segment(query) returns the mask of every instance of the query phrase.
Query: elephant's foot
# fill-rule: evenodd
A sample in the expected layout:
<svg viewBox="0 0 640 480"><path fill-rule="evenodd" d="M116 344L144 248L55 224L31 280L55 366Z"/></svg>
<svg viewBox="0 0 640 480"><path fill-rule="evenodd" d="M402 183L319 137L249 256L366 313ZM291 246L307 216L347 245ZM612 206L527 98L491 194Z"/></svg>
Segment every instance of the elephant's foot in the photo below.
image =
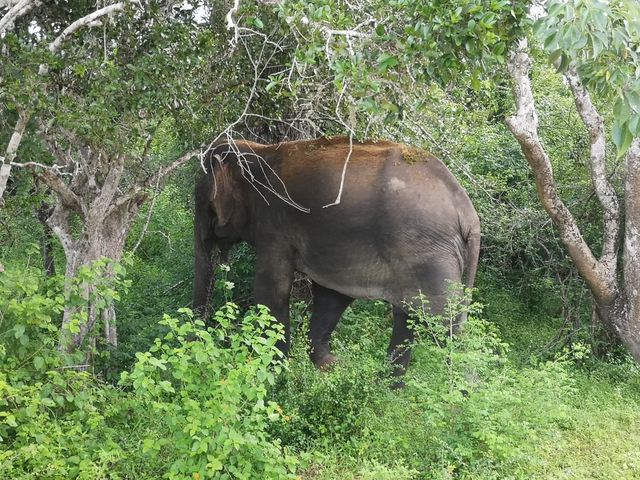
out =
<svg viewBox="0 0 640 480"><path fill-rule="evenodd" d="M339 359L331 353L327 353L319 357L313 358L313 362L316 368L322 371L331 371Z"/></svg>

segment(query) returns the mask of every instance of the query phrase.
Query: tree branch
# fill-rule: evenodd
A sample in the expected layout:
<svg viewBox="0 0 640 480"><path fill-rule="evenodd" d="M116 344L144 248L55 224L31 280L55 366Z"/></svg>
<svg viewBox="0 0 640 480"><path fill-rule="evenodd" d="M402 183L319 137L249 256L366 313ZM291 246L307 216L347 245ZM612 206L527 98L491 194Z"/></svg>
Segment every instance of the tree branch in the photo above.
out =
<svg viewBox="0 0 640 480"><path fill-rule="evenodd" d="M79 197L62 181L62 179L51 170L45 170L37 175L38 177L58 195L63 205L67 208L82 214L84 216L86 216L86 212Z"/></svg>
<svg viewBox="0 0 640 480"><path fill-rule="evenodd" d="M0 202L1 202L11 170L12 162L15 157L25 131L30 116L23 110L18 110L18 119L14 128L14 130L7 147L4 157L0 157Z"/></svg>
<svg viewBox="0 0 640 480"><path fill-rule="evenodd" d="M603 119L598 113L592 101L588 92L584 87L575 68L572 64L564 75L573 94L578 112L589 133L591 143L590 156L590 171L596 194L603 208L603 222L604 226L602 254L600 262L611 277L611 280L615 279L617 267L617 249L620 227L619 223L620 219L619 206L617 195L608 180L606 169L606 145Z"/></svg>
<svg viewBox="0 0 640 480"><path fill-rule="evenodd" d="M71 35L81 28L90 24L101 17L116 12L124 10L125 6L125 2L120 2L115 4L109 5L95 11L73 22L48 46L51 53L55 53L61 46L64 41Z"/></svg>
<svg viewBox="0 0 640 480"><path fill-rule="evenodd" d="M507 125L518 142L534 174L538 195L545 209L559 231L561 239L581 275L598 301L605 304L612 302L618 292L615 281L597 260L586 243L573 216L561 199L556 188L551 162L543 148L537 133L538 122L529 75L532 62L524 49L510 55L507 67L513 82L513 88L517 111L515 115L506 119Z"/></svg>
<svg viewBox="0 0 640 480"><path fill-rule="evenodd" d="M0 20L0 37L4 36L6 32L12 30L14 25L15 20L23 16L33 8L40 5L42 1L36 0L18 0Z"/></svg>
<svg viewBox="0 0 640 480"><path fill-rule="evenodd" d="M114 203L110 210L111 211L122 207L122 205L127 204L133 201L138 203L144 201L146 194L144 193L144 189L152 185L157 185L161 180L194 157L201 155L201 149L196 150L192 150L178 158L170 164L164 167L162 167L153 175L152 175L139 184L134 186L128 193L120 197L120 199Z"/></svg>
<svg viewBox="0 0 640 480"><path fill-rule="evenodd" d="M118 2L118 3L106 6L91 13L75 21L65 28L61 34L49 44L49 51L52 53L56 53L60 48L65 40L81 28L85 26L90 25L98 19L102 17L119 11L123 11L127 2ZM39 74L44 76L48 74L48 66L44 64L40 64Z"/></svg>

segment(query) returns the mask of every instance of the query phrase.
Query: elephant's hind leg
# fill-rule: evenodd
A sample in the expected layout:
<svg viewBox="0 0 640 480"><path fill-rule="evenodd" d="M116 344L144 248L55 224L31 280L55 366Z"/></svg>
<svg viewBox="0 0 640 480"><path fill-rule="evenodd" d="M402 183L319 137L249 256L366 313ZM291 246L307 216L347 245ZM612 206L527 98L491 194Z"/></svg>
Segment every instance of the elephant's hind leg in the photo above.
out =
<svg viewBox="0 0 640 480"><path fill-rule="evenodd" d="M313 312L310 321L309 337L310 347L310 357L317 368L322 369L328 368L337 359L331 354L330 345L331 335L343 313L353 300L352 298L313 282L312 288L313 296Z"/></svg>
<svg viewBox="0 0 640 480"><path fill-rule="evenodd" d="M388 357L393 366L393 375L397 377L404 375L409 364L411 353L411 348L414 338L414 333L408 324L408 313L404 310L394 305L393 308L393 327L391 339L388 350Z"/></svg>

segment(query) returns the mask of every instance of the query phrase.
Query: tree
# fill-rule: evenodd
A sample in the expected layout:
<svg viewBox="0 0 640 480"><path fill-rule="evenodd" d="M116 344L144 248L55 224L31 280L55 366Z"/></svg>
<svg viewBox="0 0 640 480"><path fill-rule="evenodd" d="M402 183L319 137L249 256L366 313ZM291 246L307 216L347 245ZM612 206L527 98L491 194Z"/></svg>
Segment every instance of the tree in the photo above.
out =
<svg viewBox="0 0 640 480"><path fill-rule="evenodd" d="M145 199L160 188L164 178L195 157L217 136L269 136L272 129L262 121L275 107L268 95L258 96L258 85L269 81L265 68L273 68L285 48L251 26L236 24L237 5L230 9L226 2L191 1L180 4L159 0L114 3L95 9L82 0L43 5L34 1L23 0L4 8L2 48L3 61L0 73L0 94L6 101L0 113L1 120L15 124L4 160L0 196L12 168L29 168L55 194L55 204L47 222L63 246L66 259L65 277L69 286L80 269L104 257L121 260L129 229ZM114 309L110 304L100 315L90 293L95 286L86 281L82 311L68 304L64 311L60 348L69 352L83 349L94 327L102 320L106 340L116 344ZM15 159L22 138L35 139L42 147L36 158ZM79 312L87 316L78 329L74 319Z"/></svg>
<svg viewBox="0 0 640 480"><path fill-rule="evenodd" d="M538 136L537 114L529 75L532 60L524 48L512 54L507 68L513 80L517 112L506 121L534 173L540 200L559 231L562 241L593 296L596 314L607 330L620 339L640 363L640 200L640 126L640 81L637 70L640 65L640 6L632 2L549 2L547 14L537 22L536 29L553 61L557 63L575 100L577 110L584 123L590 142L589 166L594 189L603 212L603 233L601 253L599 259L584 239L575 219L558 194L555 184L551 162ZM624 188L624 240L620 259L621 218L623 213L607 167L606 131L604 118L600 115L586 84L614 102L612 135L619 156L626 154L623 176ZM622 272L617 271L621 262Z"/></svg>
<svg viewBox="0 0 640 480"><path fill-rule="evenodd" d="M162 179L201 151L193 148L204 137L192 134L175 143L155 137L169 123L177 130L197 127L193 110L210 84L206 79L214 43L210 29L202 27L191 10L184 11L161 2L148 2L142 7L120 2L96 10L88 9L84 1L73 5L41 7L36 11L21 10L22 18L3 39L2 97L9 100L2 112L4 118L18 117L4 160L3 188L11 167L29 167L55 193L57 200L47 222L63 246L66 258L65 276L68 283L81 268L105 256L120 261L129 229L151 187L157 189ZM91 282L84 285L88 319L75 331L68 330L78 308L69 306L65 309L60 344L63 350L72 352L81 348L98 320L99 309L91 300ZM35 135L45 148L42 161L14 162L18 146L24 134ZM107 308L102 311L106 341L116 344L113 308ZM197 115L198 122L206 122L208 115ZM14 11L15 6L4 16L3 21Z"/></svg>

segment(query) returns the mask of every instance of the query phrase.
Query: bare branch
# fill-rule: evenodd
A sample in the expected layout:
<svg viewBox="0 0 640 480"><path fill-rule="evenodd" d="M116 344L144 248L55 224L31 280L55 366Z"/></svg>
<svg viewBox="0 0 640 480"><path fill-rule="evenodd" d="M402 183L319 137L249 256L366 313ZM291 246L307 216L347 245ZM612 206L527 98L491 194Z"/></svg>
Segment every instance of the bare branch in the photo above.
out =
<svg viewBox="0 0 640 480"><path fill-rule="evenodd" d="M341 175L341 179L337 196L334 202L323 206L325 208L332 206L339 205L341 201L341 197L343 192L346 175L347 167L353 151L353 138L355 134L351 126L347 125L345 121L343 120L339 110L342 102L343 97L347 88L348 84L346 81L338 99L335 110L335 114L339 121L349 132L349 151L345 159Z"/></svg>
<svg viewBox="0 0 640 480"><path fill-rule="evenodd" d="M119 11L123 11L125 7L125 2L118 2L118 3L106 6L91 13L73 22L48 46L51 53L55 53L66 39L78 30L83 27L91 24L99 18Z"/></svg>
<svg viewBox="0 0 640 480"><path fill-rule="evenodd" d="M110 211L120 208L124 205L133 201L137 203L141 202L145 199L147 195L144 191L148 187L159 183L168 175L186 163L194 157L201 155L201 149L196 150L192 150L178 158L170 164L164 167L161 167L156 173L140 183L140 184L133 186L127 194L123 195L111 206Z"/></svg>
<svg viewBox="0 0 640 480"><path fill-rule="evenodd" d="M56 164L52 165L48 165L37 162L31 162L27 162L21 163L13 162L10 164L12 167L23 168L30 168L28 169L40 168L46 170L51 170L59 175L71 175L70 173L66 173L61 170L67 168L67 165L60 165Z"/></svg>
<svg viewBox="0 0 640 480"><path fill-rule="evenodd" d="M352 154L353 150L353 135L352 132L349 136L349 150L344 163L341 175L341 179L338 194L334 202L323 206L325 208L332 206L339 205L341 202L341 197L343 192L348 164Z"/></svg>
<svg viewBox="0 0 640 480"><path fill-rule="evenodd" d="M136 252L147 232L153 212L156 201L159 194L159 188L160 178L158 175L156 182L155 188L154 189L154 193L144 226L138 239L131 252L132 256Z"/></svg>
<svg viewBox="0 0 640 480"><path fill-rule="evenodd" d="M35 7L40 5L42 1L36 0L18 0L20 1L10 2L9 5L13 4L9 10L0 20L0 39L7 33L5 32L12 30L14 25L15 20L23 16Z"/></svg>
<svg viewBox="0 0 640 480"><path fill-rule="evenodd" d="M591 178L598 198L604 210L603 215L604 228L602 253L600 261L609 273L615 278L617 266L617 247L620 228L620 218L619 205L616 193L608 180L606 169L606 147L604 123L602 118L598 113L587 90L583 86L574 65L571 65L564 75L573 94L578 112L588 130L591 142L590 163Z"/></svg>
<svg viewBox="0 0 640 480"><path fill-rule="evenodd" d="M234 4L232 8L228 12L226 16L227 28L229 30L235 30L235 39L231 42L236 43L238 34L237 29L238 26L236 22L234 17L238 11L240 6L240 0L234 0Z"/></svg>
<svg viewBox="0 0 640 480"><path fill-rule="evenodd" d="M0 201L1 201L5 190L8 179L10 175L12 162L15 157L25 131L29 118L28 114L24 110L19 110L18 115L19 117L14 128L14 131L11 137L5 153L5 157L0 157Z"/></svg>
<svg viewBox="0 0 640 480"><path fill-rule="evenodd" d="M85 26L92 26L99 18L116 12L123 11L127 2L118 2L118 3L106 6L91 13L75 21L65 28L61 34L49 44L49 51L52 53L56 53L60 48L65 40L81 28ZM45 64L41 64L39 68L39 74L43 76L48 75L48 66Z"/></svg>

